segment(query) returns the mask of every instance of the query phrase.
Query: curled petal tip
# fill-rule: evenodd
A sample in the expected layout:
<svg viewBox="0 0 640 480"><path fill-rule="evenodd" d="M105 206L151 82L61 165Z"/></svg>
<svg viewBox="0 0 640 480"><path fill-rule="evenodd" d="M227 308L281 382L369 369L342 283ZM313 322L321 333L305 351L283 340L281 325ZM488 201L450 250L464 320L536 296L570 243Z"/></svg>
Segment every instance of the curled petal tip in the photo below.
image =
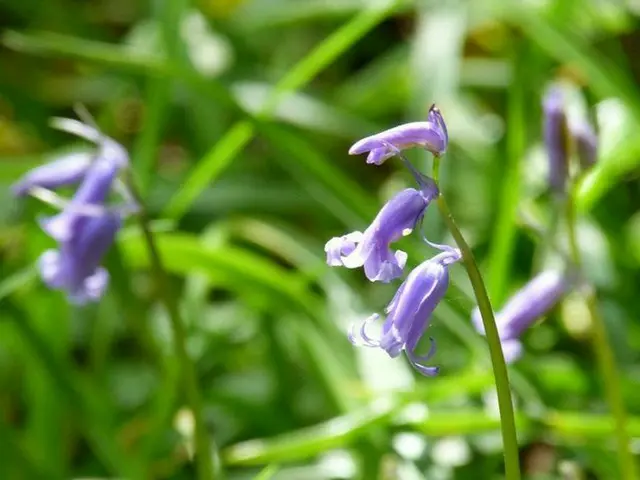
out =
<svg viewBox="0 0 640 480"><path fill-rule="evenodd" d="M416 355L415 352L411 352L410 355L411 360L415 363L421 363L429 361L435 354L437 349L435 339L429 336L430 345L428 353L424 355Z"/></svg>
<svg viewBox="0 0 640 480"><path fill-rule="evenodd" d="M366 161L367 164L381 165L386 160L394 155L394 153L384 148L375 148L370 151Z"/></svg>
<svg viewBox="0 0 640 480"><path fill-rule="evenodd" d="M348 155L357 155L363 153L364 153L370 149L367 148L367 145L369 137L366 138L361 140L360 140L352 145L349 149L348 153L350 154Z"/></svg>
<svg viewBox="0 0 640 480"><path fill-rule="evenodd" d="M422 374L422 375L431 377L436 376L439 374L440 368L436 366L428 366L417 363L411 362L412 367L417 371Z"/></svg>
<svg viewBox="0 0 640 480"><path fill-rule="evenodd" d="M362 265L361 261L358 265L359 254L357 254L359 242L362 240L362 233L358 231L339 237L334 237L325 244L324 250L326 254L326 261L329 266L344 266L348 268L356 268Z"/></svg>
<svg viewBox="0 0 640 480"><path fill-rule="evenodd" d="M366 330L368 325L379 318L379 314L373 314L362 322L358 331L356 333L356 323L352 324L349 330L348 334L348 338L351 343L355 346L380 347L380 342L373 338L368 335Z"/></svg>
<svg viewBox="0 0 640 480"><path fill-rule="evenodd" d="M415 369L420 373L426 376L434 376L438 375L439 371L439 367L435 366L428 366L423 363L429 361L431 357L435 354L436 350L436 345L434 339L430 337L429 339L431 344L429 351L426 355L418 356L412 351L407 351L407 355L410 362L414 369Z"/></svg>

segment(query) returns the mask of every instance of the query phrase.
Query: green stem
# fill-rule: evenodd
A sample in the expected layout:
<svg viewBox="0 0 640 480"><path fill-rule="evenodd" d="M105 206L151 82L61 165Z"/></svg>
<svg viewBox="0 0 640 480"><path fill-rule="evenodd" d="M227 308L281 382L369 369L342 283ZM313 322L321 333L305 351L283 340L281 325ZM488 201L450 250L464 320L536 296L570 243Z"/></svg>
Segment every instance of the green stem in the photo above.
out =
<svg viewBox="0 0 640 480"><path fill-rule="evenodd" d="M127 183L135 200L139 204L140 211L138 216L139 222L148 251L150 261L162 301L167 311L173 332L175 352L179 360L187 398L190 405L195 424L195 435L196 457L198 476L199 480L210 480L216 478L220 468L216 449L213 440L207 433L204 420L202 399L198 385L196 370L188 354L186 344L186 334L179 310L178 304L169 284L169 278L163 265L153 234L150 229L148 216L132 178L129 178Z"/></svg>
<svg viewBox="0 0 640 480"><path fill-rule="evenodd" d="M637 478L635 462L630 447L630 440L627 430L627 415L624 403L620 378L616 365L614 355L608 341L605 322L599 312L595 290L591 285L587 285L583 291L591 319L593 332L593 346L598 364L602 377L608 404L614 418L619 466L622 480L633 480ZM578 244L578 237L576 227L577 221L575 195L575 189L572 189L566 205L566 215L570 254L573 262L580 273L580 278L584 279L581 254Z"/></svg>
<svg viewBox="0 0 640 480"><path fill-rule="evenodd" d="M471 250L457 226L446 202L445 198L441 192L437 199L437 204L446 224L462 254L464 265L470 280L482 319L489 348L496 388L501 421L501 428L504 450L506 480L516 480L520 479L519 455L514 412L511 396L508 373L492 308L485 285ZM433 172L434 180L438 183L440 157L434 156Z"/></svg>

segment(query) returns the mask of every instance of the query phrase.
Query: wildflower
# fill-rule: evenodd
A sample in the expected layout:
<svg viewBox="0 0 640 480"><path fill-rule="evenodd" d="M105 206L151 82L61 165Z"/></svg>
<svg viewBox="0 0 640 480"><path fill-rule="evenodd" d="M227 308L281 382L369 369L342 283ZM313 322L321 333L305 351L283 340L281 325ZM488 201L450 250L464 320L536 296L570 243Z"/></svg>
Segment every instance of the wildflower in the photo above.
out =
<svg viewBox="0 0 640 480"><path fill-rule="evenodd" d="M572 132L575 142L577 155L582 169L588 169L594 165L597 160L598 138L591 124L585 120L583 120L572 127Z"/></svg>
<svg viewBox="0 0 640 480"><path fill-rule="evenodd" d="M438 108L433 104L429 111L427 121L419 122L413 122L401 125L362 139L354 144L349 150L349 154L354 155L369 152L366 163L380 165L387 159L395 155L399 149L400 150L417 146L425 148L434 155L441 155L446 151L448 143L448 134L445 122Z"/></svg>
<svg viewBox="0 0 640 480"><path fill-rule="evenodd" d="M66 292L70 302L77 304L83 304L89 301L96 301L104 294L110 278L107 270L100 266L103 257L114 241L116 235L122 224L122 216L116 212L105 212L103 216L88 217L74 233L70 238L59 243L59 250L47 250L39 257L38 268L44 281L50 288L62 290Z"/></svg>
<svg viewBox="0 0 640 480"><path fill-rule="evenodd" d="M509 299L500 312L495 315L496 323L505 359L509 363L518 359L522 353L522 345L518 339L523 332L538 319L547 313L560 299L568 289L571 283L566 275L556 271L545 271L534 278ZM472 314L472 321L477 331L481 334L485 333L479 310L475 308Z"/></svg>
<svg viewBox="0 0 640 480"><path fill-rule="evenodd" d="M47 189L54 189L58 187L73 185L79 183L83 178L91 163L92 155L87 152L74 152L69 154L62 156L48 163L35 168L30 171L12 186L12 191L15 196L23 196L29 193L33 189L37 187Z"/></svg>
<svg viewBox="0 0 640 480"><path fill-rule="evenodd" d="M90 126L72 119L56 119L55 126L60 129L72 133L98 144L96 154L72 154L37 168L28 173L12 187L14 194L20 196L28 193L62 209L60 214L40 220L41 227L58 242L58 249L46 250L38 260L38 268L44 281L49 287L65 291L71 302L81 304L99 299L107 288L109 274L100 264L122 224L124 215L137 209L130 192L123 186L119 191L127 203L124 207L110 207L106 203L111 192L118 186L117 177L121 170L128 166L128 154L122 146ZM50 189L80 183L71 201L62 198Z"/></svg>
<svg viewBox="0 0 640 480"><path fill-rule="evenodd" d="M565 192L566 182L568 175L568 142L567 121L563 106L563 98L562 93L556 85L548 90L543 101L544 119L543 126L544 142L548 157L549 163L549 175L548 179L550 187L555 193L563 194Z"/></svg>
<svg viewBox="0 0 640 480"><path fill-rule="evenodd" d="M358 268L363 266L367 278L371 281L388 282L402 275L403 270L406 263L407 254L399 250L394 253L388 246L393 242L411 233L417 224L422 220L425 210L431 201L438 193L437 186L432 182L428 184L424 184L420 190L409 188L400 192L385 204L371 224L363 233L357 231L341 237L334 237L326 243L327 263L332 266L344 266L348 268Z"/></svg>
<svg viewBox="0 0 640 480"><path fill-rule="evenodd" d="M121 169L129 165L128 154L122 146L108 137L104 137L94 128L72 119L57 119L56 127L78 135L89 140L100 143L94 159L84 173L82 182L72 199L60 214L41 222L42 228L51 236L58 241L69 241L74 234L74 230L80 228L80 224L87 221L91 215L87 215L87 211L95 205L103 204L107 198Z"/></svg>
<svg viewBox="0 0 640 480"><path fill-rule="evenodd" d="M59 241L67 241L71 239L78 229L82 229L81 224L87 222L90 217L85 210L95 206L99 206L105 202L119 171L119 166L105 159L97 158L86 173L84 179L72 199L64 210L55 216L41 221L41 226L50 236Z"/></svg>
<svg viewBox="0 0 640 480"><path fill-rule="evenodd" d="M352 328L348 338L354 345L381 348L392 358L398 357L403 350L413 367L423 375L432 376L438 374L438 368L425 365L435 352L435 344L432 338L430 351L425 356L419 356L415 351L417 344L429 326L430 318L437 305L443 297L449 285L449 277L448 266L461 258L459 250L451 248L424 262L413 270L402 284L385 310L387 315L379 339L371 338L367 332L368 325L378 319L380 315L374 314L364 321L357 332Z"/></svg>

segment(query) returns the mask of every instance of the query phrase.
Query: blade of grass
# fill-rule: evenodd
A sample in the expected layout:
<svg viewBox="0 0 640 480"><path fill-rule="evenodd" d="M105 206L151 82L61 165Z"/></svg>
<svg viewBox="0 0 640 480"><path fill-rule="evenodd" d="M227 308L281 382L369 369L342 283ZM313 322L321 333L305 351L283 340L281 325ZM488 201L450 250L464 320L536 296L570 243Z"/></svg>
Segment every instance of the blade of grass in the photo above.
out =
<svg viewBox="0 0 640 480"><path fill-rule="evenodd" d="M35 283L35 282L38 277L38 272L35 266L28 266L23 269L18 271L7 277L0 282L0 302L12 294L19 289L28 287Z"/></svg>
<svg viewBox="0 0 640 480"><path fill-rule="evenodd" d="M287 433L275 438L266 440L252 440L231 446L222 452L223 462L229 465L253 465L283 461L290 461L306 459L315 454L350 443L372 427L387 423L391 415L395 410L397 402L387 399L380 399L373 402L367 407L346 415L334 418L324 423L296 431Z"/></svg>
<svg viewBox="0 0 640 480"><path fill-rule="evenodd" d="M14 31L6 31L1 38L2 44L8 48L19 52L48 57L58 57L62 56L81 61L92 61L111 68L145 74L150 73L161 74L170 72L167 64L159 57L138 52L128 52L122 47L50 32L40 32L32 34L26 34Z"/></svg>
<svg viewBox="0 0 640 480"><path fill-rule="evenodd" d="M147 190L152 179L155 160L165 119L170 106L170 97L173 85L171 75L152 76L148 80L148 86L145 104L145 121L134 150L134 166L143 195ZM184 65L180 32L182 21L190 3L186 0L166 0L159 3L157 17L161 27L161 36L167 64ZM184 70L188 71L188 64Z"/></svg>
<svg viewBox="0 0 640 480"><path fill-rule="evenodd" d="M77 376L71 374L72 369L67 365L63 364L51 350L48 344L38 334L31 324L29 318L21 311L11 305L5 304L5 311L10 312L14 327L31 351L34 358L38 360L40 366L50 377L67 404L72 407L80 418L78 425L84 429L84 433L98 458L102 461L108 470L128 478L143 478L143 469L141 464L125 453L117 442L117 437L109 426L105 418L105 413L102 403L89 396L84 384Z"/></svg>
<svg viewBox="0 0 640 480"><path fill-rule="evenodd" d="M340 19L345 18L356 13L366 6L368 0L305 0L305 2L296 2L286 1L269 3L269 9L252 8L245 10L241 9L235 20L239 27L249 32L259 29L270 28L283 28L293 25L298 25L302 23L328 19ZM408 13L414 6L414 2L410 0L400 0L394 3L393 13Z"/></svg>
<svg viewBox="0 0 640 480"><path fill-rule="evenodd" d="M356 42L388 16L396 1L384 1L374 7L368 8L357 15L327 38L301 60L278 82L266 101L258 117L264 119L270 118L283 95L303 87ZM240 121L232 126L228 131L192 171L181 187L169 201L163 214L176 220L184 215L206 186L215 180L230 163L236 154L246 146L255 134L252 126L248 121Z"/></svg>
<svg viewBox="0 0 640 480"><path fill-rule="evenodd" d="M554 18L538 14L531 8L518 8L513 10L512 18L527 37L541 48L549 55L557 60L574 64L586 76L589 83L600 98L613 97L620 97L631 110L636 121L640 124L640 95L631 77L627 75L616 65L587 45L584 39L565 26L557 24Z"/></svg>
<svg viewBox="0 0 640 480"><path fill-rule="evenodd" d="M192 69L186 68L182 65L168 62L162 57L134 52L121 46L71 36L48 32L38 32L27 34L14 31L6 31L0 38L0 42L9 49L38 56L58 58L62 57L80 61L90 62L111 69L152 76L160 77L164 76L183 81L202 95L230 108L237 113L242 112L231 92L215 79L204 78Z"/></svg>
<svg viewBox="0 0 640 480"><path fill-rule="evenodd" d="M280 161L287 170L294 172L303 171L303 175L299 175L306 182L314 179L326 188L330 188L332 194L339 198L340 203L351 210L361 219L366 219L375 215L377 208L373 196L367 193L362 186L347 176L317 149L301 137L284 128L272 123L261 122L256 125L259 132L269 140L281 153L278 157Z"/></svg>
<svg viewBox="0 0 640 480"><path fill-rule="evenodd" d="M229 465L257 465L276 461L282 463L307 459L329 449L343 447L351 443L370 428L391 423L400 426L413 428L431 437L440 437L456 435L471 435L500 430L500 419L479 410L429 412L424 418L393 421L394 415L400 412L405 403L397 399L378 399L365 408L352 413L334 418L326 422L268 439L258 439L242 442L227 448L223 453L223 460ZM613 422L610 416L568 412L551 412L538 419L529 419L522 414L517 417L518 428L525 432L531 432L538 425L542 426L556 437L565 441L590 439L601 440L603 436L611 436L613 429ZM640 433L640 417L629 418L628 429L630 434L636 436Z"/></svg>
<svg viewBox="0 0 640 480"><path fill-rule="evenodd" d="M45 478L54 480L66 478L44 461L41 456L34 453L32 449L27 448L24 443L15 431L0 418L0 459L2 459L3 471L9 478ZM23 477L19 475L12 477L9 472L16 474L20 473ZM10 469L13 465L14 470Z"/></svg>
<svg viewBox="0 0 640 480"><path fill-rule="evenodd" d="M318 298L306 289L306 283L298 275L288 272L283 268L260 256L239 248L223 247L214 249L204 246L196 236L185 234L165 234L156 234L159 251L168 271L175 274L185 274L200 271L241 294L245 293L248 285L254 290L277 298L289 305L306 313L312 318L320 320L322 317L323 307ZM148 266L149 260L139 234L132 234L119 238L124 256L133 267Z"/></svg>
<svg viewBox="0 0 640 480"><path fill-rule="evenodd" d="M254 135L254 128L250 121L237 121L203 158L197 164L191 171L189 175L183 182L178 191L171 197L161 214L176 221L185 214L192 204L208 185L214 182L231 163L239 152L250 142Z"/></svg>
<svg viewBox="0 0 640 480"><path fill-rule="evenodd" d="M276 474L280 468L277 464L271 464L262 470L254 479L255 480L271 480Z"/></svg>
<svg viewBox="0 0 640 480"><path fill-rule="evenodd" d="M527 69L529 58L523 42L519 41L514 47L512 57L514 78L509 87L508 94L507 131L506 151L504 164L500 166L500 174L502 191L498 203L498 212L491 244L488 261L487 285L491 299L497 306L502 304L509 278L510 268L513 259L517 226L517 212L520 196L521 170L526 144L525 89Z"/></svg>

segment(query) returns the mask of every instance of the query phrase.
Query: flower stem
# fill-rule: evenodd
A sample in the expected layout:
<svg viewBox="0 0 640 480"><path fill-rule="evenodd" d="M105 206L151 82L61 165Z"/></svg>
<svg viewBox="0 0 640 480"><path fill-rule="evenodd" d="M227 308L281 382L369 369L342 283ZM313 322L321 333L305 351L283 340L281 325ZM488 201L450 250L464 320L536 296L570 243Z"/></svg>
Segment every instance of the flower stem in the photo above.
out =
<svg viewBox="0 0 640 480"><path fill-rule="evenodd" d="M152 232L149 226L149 218L139 193L130 174L127 183L133 197L139 206L138 219L149 254L150 261L160 294L161 299L165 306L169 317L174 339L175 353L179 361L187 397L195 423L195 439L198 480L210 480L215 479L220 468L214 442L207 432L204 420L202 400L198 386L196 370L188 354L186 346L186 334L179 310L178 304L169 284L169 277L164 267Z"/></svg>
<svg viewBox="0 0 640 480"><path fill-rule="evenodd" d="M505 475L507 480L516 480L520 479L519 455L514 413L507 369L492 308L485 285L471 250L457 226L441 191L436 200L439 209L449 230L462 254L463 262L471 283L482 319L489 348L496 388L500 413L505 465ZM440 157L434 155L433 172L434 180L438 183Z"/></svg>
<svg viewBox="0 0 640 480"><path fill-rule="evenodd" d="M593 346L598 364L602 377L608 404L614 418L616 440L619 466L622 480L635 480L637 476L635 462L630 447L630 439L626 428L627 422L627 415L624 403L620 379L616 366L614 354L608 341L605 322L599 312L595 290L591 285L586 284L583 292L591 319L593 331ZM575 189L571 190L565 209L569 242L569 247L571 259L580 274L580 278L586 282L582 264L581 254L578 243L578 237L576 227L577 219L575 203Z"/></svg>

